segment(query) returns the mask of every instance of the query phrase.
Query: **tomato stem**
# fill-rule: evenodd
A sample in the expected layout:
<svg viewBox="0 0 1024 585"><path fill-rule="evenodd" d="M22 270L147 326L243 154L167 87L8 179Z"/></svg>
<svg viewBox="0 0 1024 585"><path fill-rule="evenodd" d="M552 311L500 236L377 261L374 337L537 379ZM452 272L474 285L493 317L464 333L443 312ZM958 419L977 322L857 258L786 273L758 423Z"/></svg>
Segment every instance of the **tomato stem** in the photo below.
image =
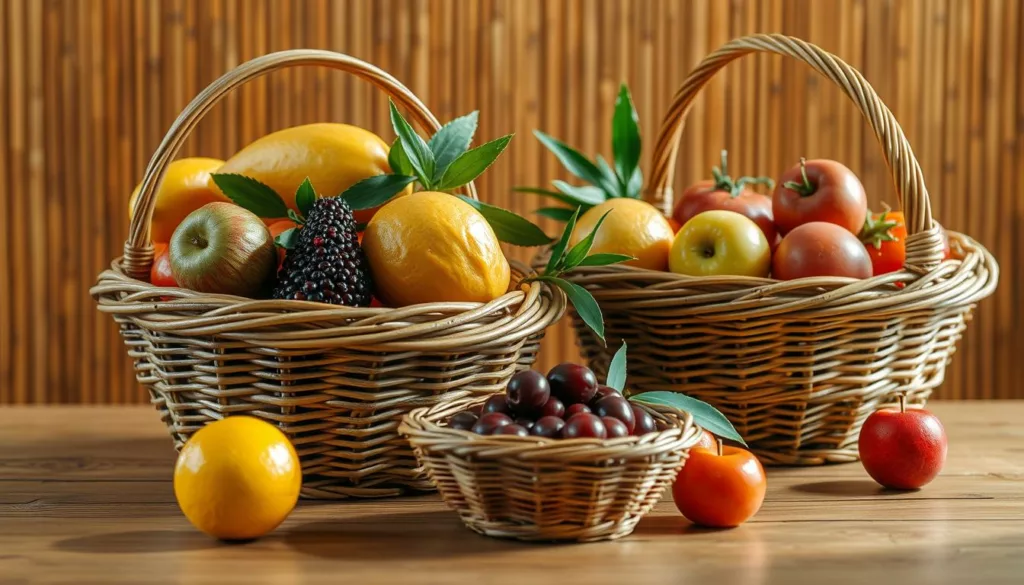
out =
<svg viewBox="0 0 1024 585"><path fill-rule="evenodd" d="M806 161L805 157L800 157L800 167L802 179L801 184L794 181L787 181L782 185L786 188L795 191L803 197L806 197L812 195L816 192L817 187L810 182L806 170Z"/></svg>
<svg viewBox="0 0 1024 585"><path fill-rule="evenodd" d="M727 150L723 149L721 152L720 166L716 166L712 168L712 174L714 181L714 189L724 191L729 193L731 197L738 197L747 185L766 185L769 190L774 188L775 184L771 178L767 177L756 177L742 176L735 180L728 174L727 159Z"/></svg>
<svg viewBox="0 0 1024 585"><path fill-rule="evenodd" d="M864 225L858 238L867 246L873 246L876 250L880 250L883 242L895 242L899 239L891 233L892 228L899 226L899 221L888 219L887 216L891 211L888 205L883 204L885 210L875 219L871 213L867 214Z"/></svg>

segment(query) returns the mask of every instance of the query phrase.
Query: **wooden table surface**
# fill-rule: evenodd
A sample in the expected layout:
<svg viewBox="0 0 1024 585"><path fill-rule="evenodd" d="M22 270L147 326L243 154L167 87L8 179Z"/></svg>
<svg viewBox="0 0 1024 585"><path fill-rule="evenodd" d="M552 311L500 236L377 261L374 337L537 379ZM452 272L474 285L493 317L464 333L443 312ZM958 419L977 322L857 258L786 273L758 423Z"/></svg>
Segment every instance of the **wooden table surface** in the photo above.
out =
<svg viewBox="0 0 1024 585"><path fill-rule="evenodd" d="M933 403L951 438L945 473L921 491L906 493L881 492L858 464L770 470L768 494L760 514L739 529L719 531L696 529L676 513L669 496L623 541L578 545L536 545L496 540L471 533L434 495L389 500L348 502L303 502L274 534L252 543L231 545L219 543L194 530L176 508L171 483L174 452L156 413L148 408L0 408L0 583L335 583L354 584L481 583L750 584L925 583L1024 583L1024 402Z"/></svg>

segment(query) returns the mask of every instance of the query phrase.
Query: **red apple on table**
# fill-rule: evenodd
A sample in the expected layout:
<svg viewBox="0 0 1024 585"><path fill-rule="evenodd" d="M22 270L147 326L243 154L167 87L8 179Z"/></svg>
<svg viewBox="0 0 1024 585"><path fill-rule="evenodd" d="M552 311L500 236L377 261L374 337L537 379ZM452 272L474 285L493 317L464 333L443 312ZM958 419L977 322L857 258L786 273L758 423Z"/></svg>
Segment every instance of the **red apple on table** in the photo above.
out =
<svg viewBox="0 0 1024 585"><path fill-rule="evenodd" d="M711 210L696 215L684 225L676 236L669 257L669 267L672 272L694 276L728 275L766 277L771 268L771 255L769 243L759 226L748 218L736 212L723 210Z"/></svg>
<svg viewBox="0 0 1024 585"><path fill-rule="evenodd" d="M911 490L920 488L933 480L943 467L947 453L947 439L943 426L936 416L923 409L906 409L905 397L901 395L899 409L883 409L872 413L863 425L858 443L860 458L868 474L877 482L887 488Z"/></svg>

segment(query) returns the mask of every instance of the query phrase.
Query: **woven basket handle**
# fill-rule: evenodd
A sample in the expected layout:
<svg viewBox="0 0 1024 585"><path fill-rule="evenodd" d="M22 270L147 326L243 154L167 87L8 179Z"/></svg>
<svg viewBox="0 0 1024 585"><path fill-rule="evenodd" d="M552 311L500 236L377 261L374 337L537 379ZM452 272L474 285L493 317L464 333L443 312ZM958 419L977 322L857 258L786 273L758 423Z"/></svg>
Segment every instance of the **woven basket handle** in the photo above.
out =
<svg viewBox="0 0 1024 585"><path fill-rule="evenodd" d="M205 114L229 92L247 82L276 70L294 66L316 65L337 69L368 81L391 97L397 105L411 113L413 119L421 128L434 132L441 128L435 117L411 91L391 75L374 66L348 55L322 50L299 49L272 53L251 60L226 73L208 86L191 101L174 122L153 155L145 171L140 192L124 249L122 269L130 277L147 280L153 259L153 251L149 231L156 195L169 164L175 158L186 139ZM462 189L470 197L477 199L476 187L471 183Z"/></svg>
<svg viewBox="0 0 1024 585"><path fill-rule="evenodd" d="M774 53L798 59L835 83L859 108L870 125L883 149L884 158L893 177L898 198L906 217L908 231L906 268L922 274L943 260L941 233L933 223L929 198L920 166L898 122L871 86L858 71L837 57L808 42L778 34L759 34L732 40L704 58L685 80L675 96L662 124L653 155L653 168L644 198L668 214L673 206L672 186L685 118L699 92L719 70L729 63L745 55L758 52Z"/></svg>

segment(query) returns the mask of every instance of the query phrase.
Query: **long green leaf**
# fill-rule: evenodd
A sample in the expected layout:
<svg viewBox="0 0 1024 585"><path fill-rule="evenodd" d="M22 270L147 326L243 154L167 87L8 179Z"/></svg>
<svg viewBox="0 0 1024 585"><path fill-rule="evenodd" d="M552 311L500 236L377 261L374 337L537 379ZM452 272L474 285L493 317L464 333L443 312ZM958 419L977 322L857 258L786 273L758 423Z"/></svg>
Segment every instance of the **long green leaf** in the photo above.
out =
<svg viewBox="0 0 1024 585"><path fill-rule="evenodd" d="M446 190L460 187L473 180L486 170L498 157L507 146L513 135L507 135L465 152L456 158L448 167L437 185L437 189Z"/></svg>
<svg viewBox="0 0 1024 585"><path fill-rule="evenodd" d="M543 208L540 208L535 211L536 214L553 219L557 221L564 222L568 221L573 215L575 211L573 208L559 207L547 207Z"/></svg>
<svg viewBox="0 0 1024 585"><path fill-rule="evenodd" d="M434 157L426 142L415 132L398 110L393 101L389 100L391 121L394 131L401 141L404 153L408 159L414 171L425 188L431 188L435 164Z"/></svg>
<svg viewBox="0 0 1024 585"><path fill-rule="evenodd" d="M599 219L592 230L588 234L569 250L565 257L562 268L567 271L576 267L589 253L596 235L602 224L612 210L607 210Z"/></svg>
<svg viewBox="0 0 1024 585"><path fill-rule="evenodd" d="M618 197L626 197L626 186L620 182L620 180L616 173L609 165L602 155L598 154L596 157L596 162L599 169L605 177L605 180L610 184L615 185L617 189L614 195Z"/></svg>
<svg viewBox="0 0 1024 585"><path fill-rule="evenodd" d="M608 193L616 192L615 185L607 183L603 175L596 165L585 156L570 146L536 129L533 133L547 148L553 152L567 170L576 176Z"/></svg>
<svg viewBox="0 0 1024 585"><path fill-rule="evenodd" d="M297 189L295 196L296 205L303 216L307 218L317 198L316 192L307 176Z"/></svg>
<svg viewBox="0 0 1024 585"><path fill-rule="evenodd" d="M576 267L595 266L606 266L631 261L637 258L628 255L609 253L599 253L586 256Z"/></svg>
<svg viewBox="0 0 1024 585"><path fill-rule="evenodd" d="M559 278L551 278L550 281L563 290L577 313L587 326L591 328L598 338L604 341L604 321L600 308L591 293L584 288L572 282Z"/></svg>
<svg viewBox="0 0 1024 585"><path fill-rule="evenodd" d="M579 208L577 208L567 222L562 234L557 243L553 246L551 255L545 269L545 274L555 273L561 264L562 258L565 253L570 238L573 231L580 212Z"/></svg>
<svg viewBox="0 0 1024 585"><path fill-rule="evenodd" d="M401 175L377 175L358 182L347 189L341 196L349 205L355 211L373 208L383 204L400 192L407 186L415 181L417 177Z"/></svg>
<svg viewBox="0 0 1024 585"><path fill-rule="evenodd" d="M499 240L517 246L537 246L549 244L553 241L537 226L528 220L510 211L480 202L463 195L458 195L458 197L478 210L489 223Z"/></svg>
<svg viewBox="0 0 1024 585"><path fill-rule="evenodd" d="M402 146L401 138L396 138L392 144L389 152L388 161L392 174L409 175L415 175L415 172Z"/></svg>
<svg viewBox="0 0 1024 585"><path fill-rule="evenodd" d="M467 151L478 126L478 112L474 111L469 114L454 119L447 123L430 138L428 145L435 158L435 166L433 177L435 183L440 181L445 172L455 159Z"/></svg>
<svg viewBox="0 0 1024 585"><path fill-rule="evenodd" d="M643 392L628 399L640 403L668 406L688 412L693 416L694 420L698 425L719 437L736 441L746 446L746 444L730 421L719 411L709 404L698 399L674 392L662 391Z"/></svg>
<svg viewBox="0 0 1024 585"><path fill-rule="evenodd" d="M215 173L211 175L215 183L226 196L238 205L263 218L283 218L288 217L289 208L279 194L267 185L253 178L237 174L225 174Z"/></svg>
<svg viewBox="0 0 1024 585"><path fill-rule="evenodd" d="M597 205L605 201L609 198L604 191L597 187L591 186L578 186L572 185L560 180L555 180L551 182L556 188L556 189L564 194L591 205Z"/></svg>
<svg viewBox="0 0 1024 585"><path fill-rule="evenodd" d="M643 175L641 170L638 166L629 180L626 190L627 197L638 199L642 197Z"/></svg>
<svg viewBox="0 0 1024 585"><path fill-rule="evenodd" d="M638 123L638 116L626 85L622 84L616 102L612 122L612 146L616 169L620 184L625 191L639 163L641 150L641 140Z"/></svg>
<svg viewBox="0 0 1024 585"><path fill-rule="evenodd" d="M541 196L553 198L572 207L582 207L584 211L593 206L593 204L582 201L573 196L560 192L537 188L527 187L514 187L512 191L516 192L536 194ZM601 202L605 201L602 194Z"/></svg>
<svg viewBox="0 0 1024 585"><path fill-rule="evenodd" d="M624 390L627 377L627 343L623 341L622 346L617 350L609 364L608 372L606 380L606 385L615 389L621 392Z"/></svg>

